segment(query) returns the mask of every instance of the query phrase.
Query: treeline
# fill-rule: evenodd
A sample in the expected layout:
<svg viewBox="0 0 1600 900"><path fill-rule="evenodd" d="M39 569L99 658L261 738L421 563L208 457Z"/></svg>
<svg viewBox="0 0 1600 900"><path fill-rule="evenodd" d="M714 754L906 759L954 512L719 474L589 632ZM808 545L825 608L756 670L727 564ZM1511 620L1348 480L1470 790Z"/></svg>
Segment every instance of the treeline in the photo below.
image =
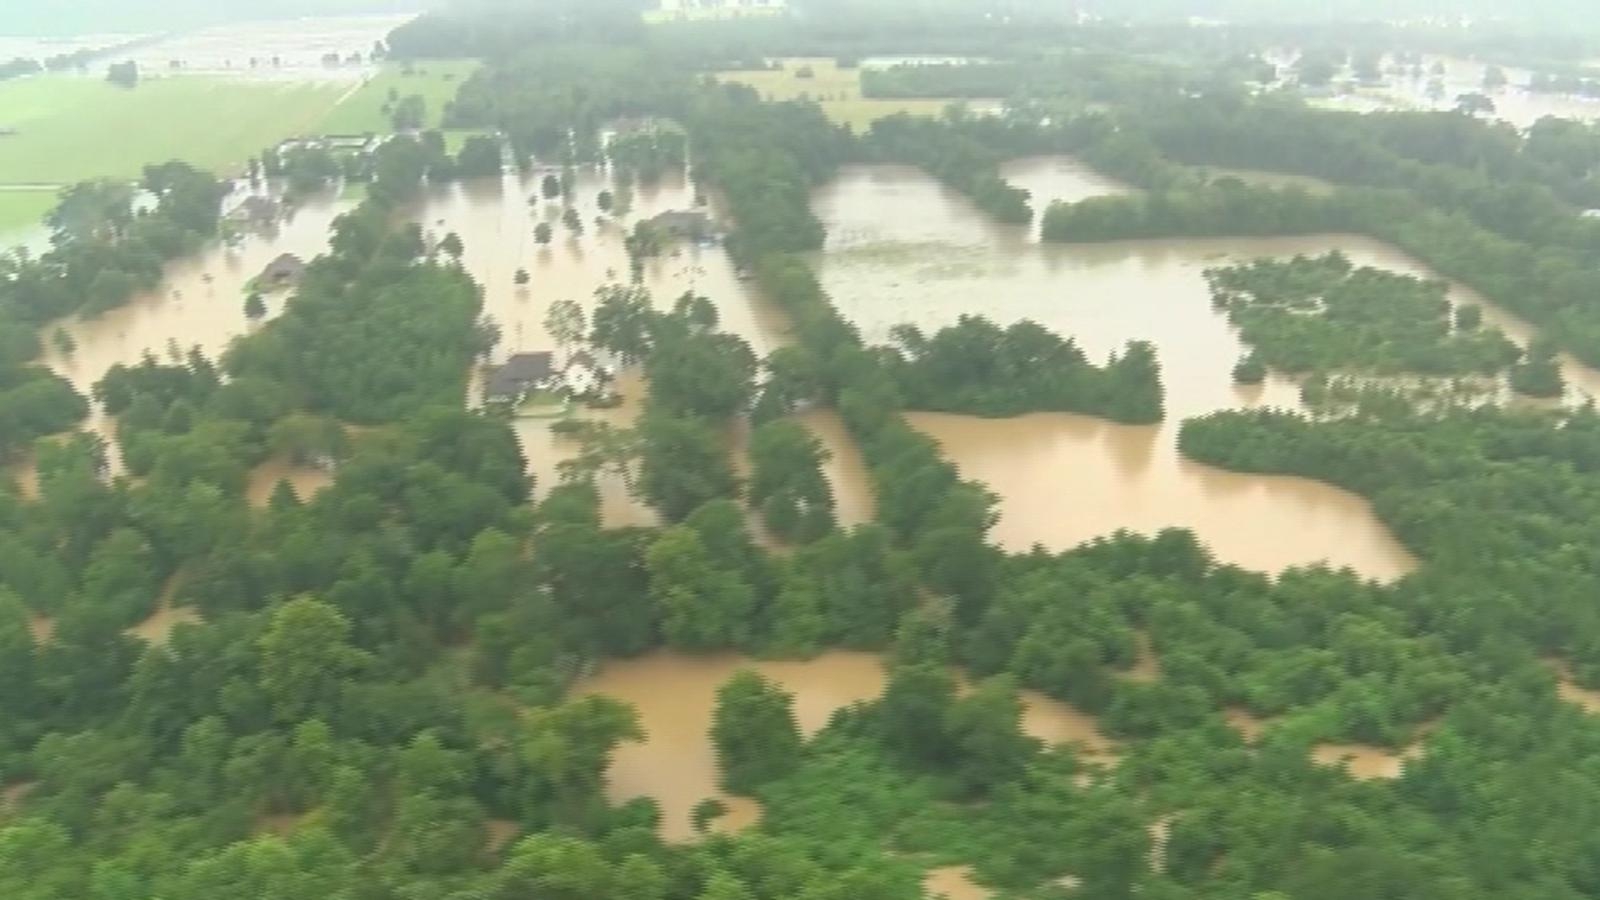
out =
<svg viewBox="0 0 1600 900"><path fill-rule="evenodd" d="M1131 342L1121 356L1114 355L1103 368L1094 366L1070 338L1063 339L1034 322L1022 320L1003 329L981 316L961 315L957 323L928 336L912 325L895 326L889 368L909 409L1007 417L1034 411L1079 412L1130 424L1152 424L1162 420L1163 394L1154 348L1143 342Z"/></svg>
<svg viewBox="0 0 1600 900"><path fill-rule="evenodd" d="M997 171L1006 156L948 124L903 113L875 120L861 142L868 159L918 166L948 186L968 196L980 209L1000 222L1011 224L1028 224L1034 214L1028 203L1028 192L1008 184Z"/></svg>
<svg viewBox="0 0 1600 900"><path fill-rule="evenodd" d="M1518 360L1522 352L1497 329L1481 326L1481 311L1464 307L1455 310L1447 298L1448 284L1366 267L1355 268L1344 254L1335 251L1318 258L1297 256L1289 260L1264 259L1205 271L1214 306L1224 310L1258 360L1271 368L1290 373L1353 371L1379 375L1414 374L1437 377L1498 374Z"/></svg>

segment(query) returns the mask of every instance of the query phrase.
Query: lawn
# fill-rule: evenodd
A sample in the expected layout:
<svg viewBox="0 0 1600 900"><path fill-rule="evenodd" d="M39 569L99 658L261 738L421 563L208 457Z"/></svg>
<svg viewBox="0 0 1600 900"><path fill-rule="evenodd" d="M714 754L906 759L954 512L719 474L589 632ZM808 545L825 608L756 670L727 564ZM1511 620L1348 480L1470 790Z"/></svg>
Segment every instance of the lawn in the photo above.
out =
<svg viewBox="0 0 1600 900"><path fill-rule="evenodd" d="M812 99L817 101L829 118L836 122L849 125L859 134L877 119L902 112L925 116L937 116L953 101L942 99L882 99L861 97L859 69L840 69L832 58L793 58L781 60L783 68L778 70L745 70L721 72L718 77L726 81L750 85L766 100ZM799 72L810 69L811 77L800 77Z"/></svg>
<svg viewBox="0 0 1600 900"><path fill-rule="evenodd" d="M402 97L415 94L424 97L428 125L437 126L441 121L445 104L454 98L460 86L480 65L477 61L422 61L409 66L390 64L346 97L320 119L315 131L326 134L347 134L386 133L392 129L389 116L381 110L388 103L391 89Z"/></svg>
<svg viewBox="0 0 1600 900"><path fill-rule="evenodd" d="M135 178L146 164L177 158L219 173L238 167L244 160L283 138L309 131L350 87L324 83L284 83L187 76L151 79L128 91L97 80L70 75L17 79L0 83L0 124L18 132L0 139L0 185L44 183L63 184L96 177Z"/></svg>
<svg viewBox="0 0 1600 900"><path fill-rule="evenodd" d="M37 225L54 206L57 199L57 192L53 190L0 191L0 236L8 236L15 232ZM5 247L5 242L0 239L0 247Z"/></svg>

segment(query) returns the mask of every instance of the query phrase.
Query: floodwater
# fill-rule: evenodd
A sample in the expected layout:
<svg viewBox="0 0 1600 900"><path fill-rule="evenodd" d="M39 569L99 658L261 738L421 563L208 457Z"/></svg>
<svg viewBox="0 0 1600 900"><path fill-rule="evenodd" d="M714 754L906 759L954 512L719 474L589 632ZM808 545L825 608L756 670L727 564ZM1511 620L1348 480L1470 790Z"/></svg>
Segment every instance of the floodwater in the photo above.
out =
<svg viewBox="0 0 1600 900"><path fill-rule="evenodd" d="M950 900L986 900L994 893L976 882L970 866L946 866L927 870L923 880L923 889L925 896L932 897L942 896Z"/></svg>
<svg viewBox="0 0 1600 900"><path fill-rule="evenodd" d="M599 192L609 187L603 172L583 169L577 176L573 199L585 228L580 236L562 226L555 205L529 202L545 172L452 186L436 191L414 217L434 239L455 232L464 242L463 266L484 286L484 311L502 328L502 341L491 360L497 364L515 353L543 350L563 351L545 330L544 319L553 300L577 300L589 317L594 312L596 288L630 280L630 269L622 237L632 222L666 211L694 209L694 190L681 173L667 176L657 186L637 186L631 211L621 225L611 218L597 226ZM793 341L786 317L759 297L752 283L740 280L722 247L685 243L645 262L643 282L658 309L669 309L676 298L689 290L708 297L719 307L721 329L741 335L759 357ZM800 416L832 455L825 470L834 488L840 521L850 525L872 519L873 505L864 464L834 411L818 409ZM559 482L559 464L576 454L577 442L550 431L554 418L521 417L513 421L540 495ZM601 476L602 520L610 527L656 524L655 513L632 496L617 475ZM578 411L580 417L625 427L634 423L647 389L638 371L624 371L618 381L624 404L612 410ZM539 222L550 222L556 237L547 245L538 245L533 232ZM517 270L528 271L529 285L515 285ZM469 394L473 402L481 389L478 374Z"/></svg>
<svg viewBox="0 0 1600 900"><path fill-rule="evenodd" d="M1573 680L1569 663L1563 660L1553 658L1544 660L1557 677L1557 693L1562 699L1575 704L1590 714L1600 713L1600 691L1582 687Z"/></svg>
<svg viewBox="0 0 1600 900"><path fill-rule="evenodd" d="M298 499L303 502L308 501L319 491L332 483L334 474L331 470L307 466L292 465L286 458L273 458L261 464L251 471L246 494L250 505L258 507L265 507L281 481L287 481Z"/></svg>
<svg viewBox="0 0 1600 900"><path fill-rule="evenodd" d="M739 668L750 668L782 685L794 695L794 712L802 732L809 737L825 726L833 712L852 703L877 698L885 686L885 674L877 654L835 651L804 661L756 661L734 655L691 656L662 652L631 660L608 662L600 672L575 686L575 694L604 693L635 705L647 740L622 746L613 752L607 790L614 803L642 795L653 796L661 809L663 838L682 841L695 836L688 819L695 804L708 797L719 797L730 809L719 825L729 829L759 820L759 806L746 798L732 798L718 791L715 757L708 736L717 689ZM1094 719L1035 692L1023 691L1025 732L1048 743L1078 742L1091 759L1107 759L1115 747L1095 729Z"/></svg>
<svg viewBox="0 0 1600 900"><path fill-rule="evenodd" d="M1384 72L1381 85L1359 86L1348 68L1336 78L1335 95L1311 99L1315 106L1363 113L1408 110L1453 110L1462 94L1483 93L1495 103L1494 117L1523 130L1545 116L1586 121L1600 116L1600 99L1530 92L1528 88L1534 72L1516 67L1501 67L1508 81L1507 86L1485 90L1483 80L1488 64L1480 60L1426 54L1421 61L1421 74L1414 76L1409 69L1395 71L1396 59L1388 55L1381 61ZM1291 66L1298 52L1281 50L1266 54L1268 59L1281 67ZM1430 94L1429 85L1437 76L1441 89L1436 96ZM1443 66L1442 76L1432 74L1435 63Z"/></svg>
<svg viewBox="0 0 1600 900"><path fill-rule="evenodd" d="M95 384L114 364L137 365L146 352L166 361L174 348L181 353L196 345L208 358L217 359L233 339L257 327L244 315L245 285L281 253L292 253L308 260L326 250L331 220L354 205L331 196L304 204L274 236L249 236L237 247L214 246L195 257L169 263L165 279L159 288L136 296L123 306L91 319L71 318L49 325L42 331L43 362L87 397ZM97 432L109 442L113 474L121 471L120 457L115 448L114 424L96 407L84 428ZM265 295L268 320L282 312L288 293L281 292ZM72 337L73 351L63 355L55 345L53 335L58 326Z"/></svg>
<svg viewBox="0 0 1600 900"><path fill-rule="evenodd" d="M938 440L964 475L986 483L1002 497L995 538L1008 549L1024 551L1037 543L1058 551L1123 528L1148 534L1170 526L1190 527L1223 562L1270 572L1322 561L1380 579L1395 579L1416 563L1376 519L1366 501L1352 494L1309 479L1230 474L1179 457L1176 430L1183 419L1222 409L1264 406L1298 408L1298 387L1278 376L1259 387L1234 386L1230 370L1245 350L1224 317L1212 309L1202 270L1227 261L1343 249L1355 262L1411 271L1421 266L1383 244L1356 236L1247 240L1177 240L1045 247L1024 228L993 224L959 196L912 168L852 167L813 197L818 214L829 227L829 243L817 262L821 279L844 314L858 323L869 340L884 341L891 326L908 321L930 332L966 313L983 313L1003 325L1025 317L1070 336L1097 362L1135 338L1156 344L1167 394L1167 421L1159 426L1124 426L1089 416L1049 413L999 420L924 412L909 416L913 424ZM1078 200L1119 188L1068 160L1025 160L1008 168L1007 178L1032 191L1039 208L1052 199Z"/></svg>
<svg viewBox="0 0 1600 900"><path fill-rule="evenodd" d="M316 17L231 24L182 33L136 49L131 56L141 70L157 74L168 72L171 61L182 61L185 74L237 74L297 81L320 79L354 81L376 70L366 61L376 42L385 40L392 29L412 19L414 14ZM338 54L342 60L359 54L363 62L328 68L321 59L328 53ZM250 66L251 57L260 61L256 68ZM280 64L270 65L275 56Z"/></svg>

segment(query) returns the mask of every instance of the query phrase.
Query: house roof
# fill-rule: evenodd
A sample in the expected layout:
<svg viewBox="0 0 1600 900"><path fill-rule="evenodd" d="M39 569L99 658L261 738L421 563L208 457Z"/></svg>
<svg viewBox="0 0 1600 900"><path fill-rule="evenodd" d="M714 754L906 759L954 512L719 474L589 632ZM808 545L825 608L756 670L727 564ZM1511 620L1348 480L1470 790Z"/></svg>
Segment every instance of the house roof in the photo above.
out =
<svg viewBox="0 0 1600 900"><path fill-rule="evenodd" d="M702 231L710 229L710 222L708 216L701 212L675 210L663 212L651 218L650 223L674 231Z"/></svg>
<svg viewBox="0 0 1600 900"><path fill-rule="evenodd" d="M281 255L266 266L262 273L262 278L270 280L279 280L297 277L302 274L305 268L305 264L298 256L286 253Z"/></svg>
<svg viewBox="0 0 1600 900"><path fill-rule="evenodd" d="M554 354L548 351L514 354L507 362L490 374L485 383L485 396L489 398L512 398L524 392L532 385L549 378L554 372Z"/></svg>

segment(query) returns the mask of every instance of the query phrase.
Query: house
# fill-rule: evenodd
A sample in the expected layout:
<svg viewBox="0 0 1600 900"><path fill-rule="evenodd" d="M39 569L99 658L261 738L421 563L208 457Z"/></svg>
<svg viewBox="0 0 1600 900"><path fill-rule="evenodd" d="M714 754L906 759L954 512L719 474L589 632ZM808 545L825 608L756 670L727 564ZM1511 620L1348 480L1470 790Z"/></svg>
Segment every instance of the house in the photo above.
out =
<svg viewBox="0 0 1600 900"><path fill-rule="evenodd" d="M553 353L546 351L515 354L504 364L489 375L485 382L484 399L486 403L520 403L531 390L540 389L550 385L555 374Z"/></svg>
<svg viewBox="0 0 1600 900"><path fill-rule="evenodd" d="M259 288L269 290L289 286L297 282L303 274L306 267L304 262L298 257L292 254L285 253L269 263L258 277L256 282Z"/></svg>
<svg viewBox="0 0 1600 900"><path fill-rule="evenodd" d="M247 198L232 210L227 217L231 220L251 227L270 228L277 223L281 213L281 208L278 202L269 197L253 196Z"/></svg>
<svg viewBox="0 0 1600 900"><path fill-rule="evenodd" d="M600 364L587 351L579 351L572 356L562 374L561 380L563 388L573 397L593 401L603 401L611 399L616 393L614 386L615 372L610 368Z"/></svg>
<svg viewBox="0 0 1600 900"><path fill-rule="evenodd" d="M713 232L713 227L706 213L690 211L665 211L648 220L649 224L662 233L675 239L698 241Z"/></svg>

